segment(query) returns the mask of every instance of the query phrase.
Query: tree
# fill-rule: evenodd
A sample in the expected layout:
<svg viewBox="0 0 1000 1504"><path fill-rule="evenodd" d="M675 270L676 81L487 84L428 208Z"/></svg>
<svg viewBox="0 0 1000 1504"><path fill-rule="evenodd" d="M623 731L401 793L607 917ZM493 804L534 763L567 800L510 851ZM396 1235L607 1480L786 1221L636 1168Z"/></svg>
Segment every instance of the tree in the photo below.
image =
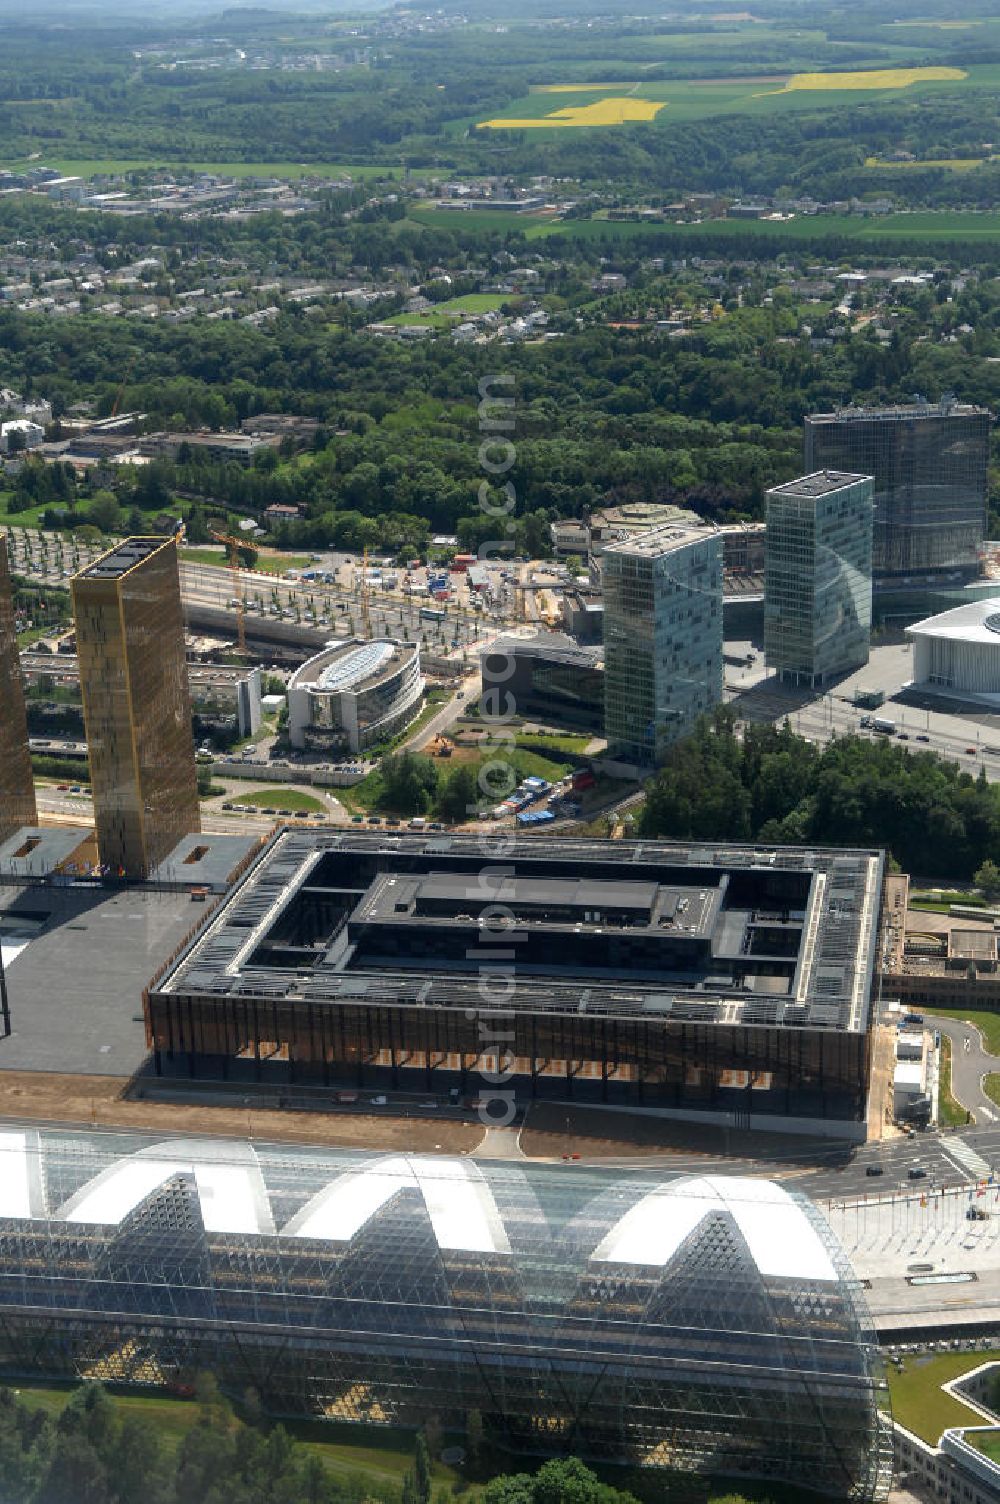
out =
<svg viewBox="0 0 1000 1504"><path fill-rule="evenodd" d="M70 1430L57 1436L50 1463L37 1495L36 1504L111 1504L113 1495L106 1470L92 1445L83 1434Z"/></svg>
<svg viewBox="0 0 1000 1504"><path fill-rule="evenodd" d="M974 883L988 900L993 900L1000 895L1000 867L990 859L986 859L974 873Z"/></svg>
<svg viewBox="0 0 1000 1504"><path fill-rule="evenodd" d="M482 802L474 769L468 764L456 764L441 784L436 803L436 812L444 820L455 823L468 820L474 817Z"/></svg>
<svg viewBox="0 0 1000 1504"><path fill-rule="evenodd" d="M431 760L406 751L402 755L385 757L381 770L383 789L379 804L402 815L420 815L428 810L437 785L438 772Z"/></svg>
<svg viewBox="0 0 1000 1504"><path fill-rule="evenodd" d="M415 1445L414 1479L416 1504L430 1504L432 1482L430 1456L427 1441L422 1431L417 1433Z"/></svg>
<svg viewBox="0 0 1000 1504"><path fill-rule="evenodd" d="M466 1445L471 1458L476 1461L483 1444L484 1436L483 1418L480 1410L474 1408L467 1413L466 1420Z"/></svg>

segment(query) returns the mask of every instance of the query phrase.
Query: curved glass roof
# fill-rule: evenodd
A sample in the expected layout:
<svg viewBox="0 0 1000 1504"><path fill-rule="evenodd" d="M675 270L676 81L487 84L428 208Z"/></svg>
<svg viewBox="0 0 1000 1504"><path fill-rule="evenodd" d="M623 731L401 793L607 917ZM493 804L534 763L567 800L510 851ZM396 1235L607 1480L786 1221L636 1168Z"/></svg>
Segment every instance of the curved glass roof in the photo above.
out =
<svg viewBox="0 0 1000 1504"><path fill-rule="evenodd" d="M326 692L332 692L344 690L377 674L392 657L395 645L387 641L370 641L359 645L345 652L319 674L316 688Z"/></svg>
<svg viewBox="0 0 1000 1504"><path fill-rule="evenodd" d="M417 1425L432 1414L458 1428L473 1408L519 1453L563 1450L594 1458L800 1480L845 1498L882 1499L889 1478L885 1386L873 1338L848 1265L816 1207L779 1183L713 1175L656 1178L647 1172L191 1139L155 1140L128 1134L71 1134L10 1127L0 1130L0 1365L17 1372L166 1384L207 1367L237 1393L251 1383L275 1412ZM41 1311L59 1340L38 1339Z"/></svg>

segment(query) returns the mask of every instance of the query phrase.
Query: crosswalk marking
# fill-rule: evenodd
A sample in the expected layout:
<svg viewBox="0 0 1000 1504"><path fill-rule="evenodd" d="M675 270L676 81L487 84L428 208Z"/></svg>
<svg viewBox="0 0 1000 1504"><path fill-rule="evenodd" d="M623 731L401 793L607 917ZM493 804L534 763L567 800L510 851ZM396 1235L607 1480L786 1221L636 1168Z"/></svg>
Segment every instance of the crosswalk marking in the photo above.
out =
<svg viewBox="0 0 1000 1504"><path fill-rule="evenodd" d="M941 1151L963 1172L973 1179L989 1178L992 1172L991 1167L972 1147L959 1138L940 1143Z"/></svg>

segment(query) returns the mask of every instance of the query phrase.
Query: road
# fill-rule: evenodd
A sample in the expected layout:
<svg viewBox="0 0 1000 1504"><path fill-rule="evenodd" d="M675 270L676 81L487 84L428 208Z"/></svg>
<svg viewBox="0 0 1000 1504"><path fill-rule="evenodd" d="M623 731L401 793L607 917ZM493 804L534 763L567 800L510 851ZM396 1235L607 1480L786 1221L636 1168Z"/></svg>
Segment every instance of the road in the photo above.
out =
<svg viewBox="0 0 1000 1504"><path fill-rule="evenodd" d="M410 738L401 744L400 750L418 751L424 748L437 736L447 731L462 714L470 702L475 702L481 694L481 682L479 673L475 672L466 676L458 689L434 715Z"/></svg>
<svg viewBox="0 0 1000 1504"><path fill-rule="evenodd" d="M1000 1074L1000 1058L986 1050L979 1029L956 1019L927 1016L927 1023L948 1036L952 1043L952 1094L961 1105L972 1111L978 1124L983 1126L1000 1121L1000 1108L983 1090L982 1077L990 1072Z"/></svg>

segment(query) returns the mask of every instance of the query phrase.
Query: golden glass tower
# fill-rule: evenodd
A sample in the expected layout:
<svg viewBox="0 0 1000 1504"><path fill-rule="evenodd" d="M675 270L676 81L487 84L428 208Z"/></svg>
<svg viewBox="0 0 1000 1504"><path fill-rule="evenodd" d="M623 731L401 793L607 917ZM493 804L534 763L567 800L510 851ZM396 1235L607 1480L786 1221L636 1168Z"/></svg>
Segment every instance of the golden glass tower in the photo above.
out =
<svg viewBox="0 0 1000 1504"><path fill-rule="evenodd" d="M101 862L120 875L140 879L148 876L185 835L201 829L177 555L173 539L132 537L105 554L71 580L83 708L89 753L98 847Z"/></svg>
<svg viewBox="0 0 1000 1504"><path fill-rule="evenodd" d="M22 827L37 825L37 816L20 661L17 643L6 540L0 534L0 842Z"/></svg>

